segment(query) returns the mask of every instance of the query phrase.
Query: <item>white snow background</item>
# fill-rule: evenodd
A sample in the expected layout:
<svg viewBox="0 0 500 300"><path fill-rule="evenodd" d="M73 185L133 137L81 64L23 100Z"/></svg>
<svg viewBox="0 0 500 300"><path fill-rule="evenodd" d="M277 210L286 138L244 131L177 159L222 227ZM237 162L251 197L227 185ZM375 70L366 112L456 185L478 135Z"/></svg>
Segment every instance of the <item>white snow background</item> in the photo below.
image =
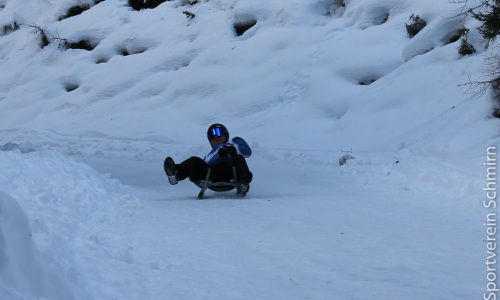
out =
<svg viewBox="0 0 500 300"><path fill-rule="evenodd" d="M79 15L58 21L72 5L94 3L86 0L0 0L0 26L20 24L19 30L0 35L0 299L475 299L481 299L487 288L486 214L494 211L485 208L486 148L500 145L499 119L493 118L489 94L471 95L460 84L481 79L487 69L485 59L489 54L472 18L455 17L462 7L447 0L346 0L343 8L334 0L236 0L168 1L153 9L134 11L122 0L105 0ZM205 131L215 121L227 125L231 136L243 136L254 150L248 162L255 179L246 198L236 198L234 191L223 193L207 192L207 199L197 201L198 188L187 180L171 187L163 171L163 158L171 155L178 163L191 156L203 156L210 150ZM54 43L42 49L32 26L38 26L54 36L72 42L87 40L95 47L92 51L60 48ZM479 52L463 57L456 52L460 42L447 43L461 26L470 27L469 41ZM405 29L412 14L418 15L429 24L411 40ZM257 22L240 37L235 34L234 23ZM354 158L339 166L339 159L346 154Z"/></svg>

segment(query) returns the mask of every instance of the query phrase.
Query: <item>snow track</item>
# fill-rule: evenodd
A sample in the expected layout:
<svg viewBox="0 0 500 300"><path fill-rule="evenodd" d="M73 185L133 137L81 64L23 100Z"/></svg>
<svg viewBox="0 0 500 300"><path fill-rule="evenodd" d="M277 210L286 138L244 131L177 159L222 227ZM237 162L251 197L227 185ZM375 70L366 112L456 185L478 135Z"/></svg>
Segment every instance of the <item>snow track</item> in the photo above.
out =
<svg viewBox="0 0 500 300"><path fill-rule="evenodd" d="M207 199L196 200L198 188L186 181L170 187L162 169L162 157L160 153L148 161L119 158L79 157L86 163L127 185L130 190L126 198L139 200L141 205L116 219L106 227L106 235L114 237L107 254L100 257L106 263L106 255L115 257L115 265L110 265L108 278L132 271L136 279L123 280L127 293L140 294L147 290L149 299L341 299L442 299L442 289L447 286L457 298L471 298L479 292L481 269L481 238L483 231L478 214L463 211L475 204L448 197L445 190L439 190L437 185L422 185L420 191L411 185L411 176L424 175L417 169L404 178L407 155L403 152L392 155L384 154L356 158L343 167L310 163L309 154L284 156L272 160L258 151L247 161L255 175L249 194L243 199L235 197L234 192L219 193L207 192ZM411 157L425 167L425 162L446 170L446 163L437 164L428 158ZM94 282L93 290L98 297L108 282ZM450 173L458 186L464 174ZM95 256L95 263L99 266L103 263ZM462 188L465 197L470 190ZM395 163L394 155L402 160ZM129 147L129 154L135 152Z"/></svg>
<svg viewBox="0 0 500 300"><path fill-rule="evenodd" d="M472 201L478 179L467 174L466 169L448 164L444 158L418 156L416 151L403 150L395 153L360 154L340 167L333 162L320 165L314 158L327 162L326 156L335 157L343 154L267 149L257 146L248 162L254 176L247 198L236 198L234 191L222 193L207 191L207 199L196 199L199 188L186 180L175 186L169 185L161 164L168 151L181 161L183 152L171 145L154 142L93 138L43 137L45 144L35 141L28 145L11 144L1 152L2 189L13 197L24 210L33 232L35 251L42 253L35 263L42 269L49 267L60 271L53 281L63 282L75 299L119 299L442 299L443 286L456 298L474 298L481 286L483 233L482 217ZM200 148L191 146L190 155L196 155ZM10 247L8 238L3 247Z"/></svg>

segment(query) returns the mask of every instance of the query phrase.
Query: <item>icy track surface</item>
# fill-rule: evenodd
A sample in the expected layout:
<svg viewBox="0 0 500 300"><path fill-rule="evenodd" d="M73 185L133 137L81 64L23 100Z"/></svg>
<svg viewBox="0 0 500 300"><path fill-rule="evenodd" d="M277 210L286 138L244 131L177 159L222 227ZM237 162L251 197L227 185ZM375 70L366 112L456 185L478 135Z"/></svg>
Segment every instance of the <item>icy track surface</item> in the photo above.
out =
<svg viewBox="0 0 500 300"><path fill-rule="evenodd" d="M236 198L233 192L221 193L207 192L207 200L196 200L198 189L188 181L171 187L161 168L165 155L170 154L180 160L192 155L203 155L206 149L194 147L188 150L166 144L151 142L68 138L44 148L11 144L0 152L0 182L5 194L0 194L0 220L10 216L10 223L25 228L19 235L27 235L31 225L33 241L25 236L23 241L35 250L29 255L12 248L19 239L2 226L0 243L13 259L24 260L26 275L36 268L48 284L38 288L35 279L8 278L14 288L4 287L8 299L30 299L30 292L51 298L100 299L443 299L444 287L448 298L471 299L480 292L483 271L482 217L474 205L451 197L458 194L472 195L474 179L442 158L417 156L408 149L396 153L360 154L340 168L333 158L331 164L318 164L311 157L337 157L337 153L309 153L254 147L254 156L248 160L255 177L247 198ZM16 284L23 284L26 295L19 295ZM6 205L17 213L7 215Z"/></svg>

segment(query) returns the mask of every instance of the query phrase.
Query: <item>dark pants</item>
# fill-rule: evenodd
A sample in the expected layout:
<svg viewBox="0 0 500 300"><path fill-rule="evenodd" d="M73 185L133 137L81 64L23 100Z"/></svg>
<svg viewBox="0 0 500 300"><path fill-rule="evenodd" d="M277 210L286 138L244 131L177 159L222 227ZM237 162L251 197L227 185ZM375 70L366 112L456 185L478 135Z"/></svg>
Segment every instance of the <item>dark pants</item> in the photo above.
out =
<svg viewBox="0 0 500 300"><path fill-rule="evenodd" d="M236 155L232 157L231 163L224 163L211 166L210 180L214 182L229 182L233 177L233 165L235 168L238 183L250 183L252 179L252 174L249 169L245 159L242 155ZM189 177L190 181L197 183L201 180L205 180L206 178L209 166L203 159L194 156L177 165L178 174L177 175L179 180L183 180Z"/></svg>

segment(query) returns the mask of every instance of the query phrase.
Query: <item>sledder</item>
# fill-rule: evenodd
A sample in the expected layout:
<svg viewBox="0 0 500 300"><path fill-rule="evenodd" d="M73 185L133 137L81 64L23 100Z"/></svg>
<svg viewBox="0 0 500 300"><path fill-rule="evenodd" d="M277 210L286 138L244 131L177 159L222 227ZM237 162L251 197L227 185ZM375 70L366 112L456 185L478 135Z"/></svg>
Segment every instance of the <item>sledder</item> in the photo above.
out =
<svg viewBox="0 0 500 300"><path fill-rule="evenodd" d="M169 180L170 184L174 185L187 178L201 188L198 198L202 198L207 188L214 191L228 191L236 188L236 192L237 196L244 197L249 190L252 174L249 170L245 158L251 157L251 150L248 144L240 137L236 137L229 141L229 133L226 127L222 124L216 123L209 127L207 133L207 137L213 149L203 159L194 156L186 160L179 164L175 164L174 160L170 157L167 157L164 162L164 168Z"/></svg>

